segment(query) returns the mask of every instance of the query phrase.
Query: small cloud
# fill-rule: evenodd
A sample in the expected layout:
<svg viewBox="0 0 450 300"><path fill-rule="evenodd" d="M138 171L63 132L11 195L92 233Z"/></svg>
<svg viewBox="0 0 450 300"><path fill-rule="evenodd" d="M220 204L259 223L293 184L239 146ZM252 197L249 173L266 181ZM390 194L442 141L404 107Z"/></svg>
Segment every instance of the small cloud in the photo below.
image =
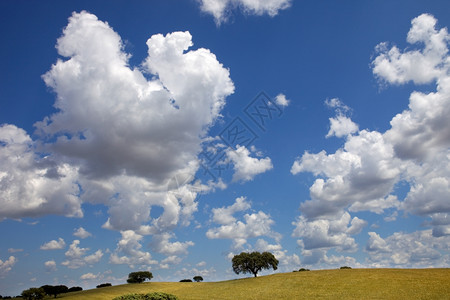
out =
<svg viewBox="0 0 450 300"><path fill-rule="evenodd" d="M13 253L22 252L25 250L21 249L9 248L8 251L9 253Z"/></svg>
<svg viewBox="0 0 450 300"><path fill-rule="evenodd" d="M261 16L262 15L268 15L272 17L276 16L280 10L288 9L291 5L291 0L254 0L250 1L246 0L200 0L200 9L204 12L212 15L214 18L217 25L227 21L229 16L233 10L237 9L241 9L245 14Z"/></svg>
<svg viewBox="0 0 450 300"><path fill-rule="evenodd" d="M92 273L87 273L82 275L81 274L80 279L85 280L93 280L98 278L98 275L96 275Z"/></svg>
<svg viewBox="0 0 450 300"><path fill-rule="evenodd" d="M276 104L277 104L283 107L287 107L289 105L290 101L291 100L286 99L286 96L284 94L280 93L280 94L276 96L275 100Z"/></svg>
<svg viewBox="0 0 450 300"><path fill-rule="evenodd" d="M0 258L0 278L10 271L14 265L17 261L17 260L14 256L10 256L7 260L3 261Z"/></svg>
<svg viewBox="0 0 450 300"><path fill-rule="evenodd" d="M39 248L42 250L55 250L64 249L66 245L64 240L61 238L59 238L58 241L54 240L51 241L46 243Z"/></svg>
<svg viewBox="0 0 450 300"><path fill-rule="evenodd" d="M46 261L44 264L46 272L52 272L57 270L56 263L54 260L49 260L51 261Z"/></svg>
<svg viewBox="0 0 450 300"><path fill-rule="evenodd" d="M326 99L325 101L325 105L330 108L335 109L338 114L346 113L351 111L351 108L346 105L338 98L334 98L330 99Z"/></svg>
<svg viewBox="0 0 450 300"><path fill-rule="evenodd" d="M89 237L93 235L87 231L82 227L79 227L78 230L77 228L73 234L75 236L83 239Z"/></svg>
<svg viewBox="0 0 450 300"><path fill-rule="evenodd" d="M196 264L197 267L202 267L206 266L206 262L204 261L202 261Z"/></svg>
<svg viewBox="0 0 450 300"><path fill-rule="evenodd" d="M264 173L269 170L273 168L273 166L270 157L262 158L258 159L250 156L251 154L249 150L244 146L238 146L236 150L230 148L226 150L226 154L229 160L233 163L235 172L233 176L233 181L251 181L256 175Z"/></svg>

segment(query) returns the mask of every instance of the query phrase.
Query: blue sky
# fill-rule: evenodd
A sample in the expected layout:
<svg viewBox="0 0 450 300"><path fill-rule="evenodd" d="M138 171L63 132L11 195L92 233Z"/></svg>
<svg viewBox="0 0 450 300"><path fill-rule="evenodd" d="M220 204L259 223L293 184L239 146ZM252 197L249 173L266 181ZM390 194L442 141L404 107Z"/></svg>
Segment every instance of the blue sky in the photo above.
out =
<svg viewBox="0 0 450 300"><path fill-rule="evenodd" d="M230 257L242 251L271 251L280 261L278 272L288 272L301 267L323 269L349 265L353 267L448 267L450 238L450 149L449 115L450 111L449 47L450 5L447 1L246 1L242 0L132 1L7 1L0 1L0 28L3 45L0 49L0 235L0 295L14 295L29 287L55 283L90 288L105 282L121 285L131 271L151 270L155 281L176 281L201 274L207 282L240 277L231 270Z"/></svg>

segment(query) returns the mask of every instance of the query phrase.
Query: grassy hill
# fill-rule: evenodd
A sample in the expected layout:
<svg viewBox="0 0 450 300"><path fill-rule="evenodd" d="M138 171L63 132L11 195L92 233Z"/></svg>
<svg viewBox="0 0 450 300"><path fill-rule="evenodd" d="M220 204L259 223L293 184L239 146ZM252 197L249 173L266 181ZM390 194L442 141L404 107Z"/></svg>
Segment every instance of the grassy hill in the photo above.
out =
<svg viewBox="0 0 450 300"><path fill-rule="evenodd" d="M253 299L257 300L268 299L272 300L285 299L422 299L450 299L450 269L354 269L350 270L323 270L304 272L283 273L255 278L249 278L218 282L189 283L169 282L150 282L139 284L128 284L67 294L60 297L65 300L78 299L88 299L109 300L116 296L131 293L147 293L157 291L169 293L178 296L180 300L209 300L218 299L222 300Z"/></svg>

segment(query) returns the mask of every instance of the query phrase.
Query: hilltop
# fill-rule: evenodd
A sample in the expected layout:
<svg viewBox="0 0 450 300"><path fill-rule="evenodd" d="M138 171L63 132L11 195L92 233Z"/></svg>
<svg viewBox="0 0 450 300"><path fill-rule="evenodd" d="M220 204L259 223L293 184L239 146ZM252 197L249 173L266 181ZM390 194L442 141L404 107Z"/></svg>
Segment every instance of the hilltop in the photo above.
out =
<svg viewBox="0 0 450 300"><path fill-rule="evenodd" d="M340 270L322 270L303 272L282 273L254 278L248 278L217 282L184 283L176 282L148 282L140 284L127 284L67 294L60 296L65 300L80 299L109 300L116 296L131 293L147 293L157 291L169 293L178 296L180 300L209 300L218 299L222 300L253 299L257 300L270 299L368 299L450 299L450 269L362 269Z"/></svg>

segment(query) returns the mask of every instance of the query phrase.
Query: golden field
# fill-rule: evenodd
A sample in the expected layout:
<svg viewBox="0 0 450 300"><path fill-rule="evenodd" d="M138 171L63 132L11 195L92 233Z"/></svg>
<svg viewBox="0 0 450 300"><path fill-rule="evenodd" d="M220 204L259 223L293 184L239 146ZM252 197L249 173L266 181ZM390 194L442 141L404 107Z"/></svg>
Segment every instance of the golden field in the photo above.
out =
<svg viewBox="0 0 450 300"><path fill-rule="evenodd" d="M254 278L248 278L217 282L184 283L176 282L148 282L140 284L127 284L66 294L57 297L65 300L78 299L88 299L109 300L117 296L130 293L146 293L158 291L176 295L181 300L203 300L224 299L234 300L243 299L248 300L253 299L257 300L268 299L272 300L279 299L400 299L450 299L450 269L361 269L339 270L322 270L302 272L282 273Z"/></svg>

